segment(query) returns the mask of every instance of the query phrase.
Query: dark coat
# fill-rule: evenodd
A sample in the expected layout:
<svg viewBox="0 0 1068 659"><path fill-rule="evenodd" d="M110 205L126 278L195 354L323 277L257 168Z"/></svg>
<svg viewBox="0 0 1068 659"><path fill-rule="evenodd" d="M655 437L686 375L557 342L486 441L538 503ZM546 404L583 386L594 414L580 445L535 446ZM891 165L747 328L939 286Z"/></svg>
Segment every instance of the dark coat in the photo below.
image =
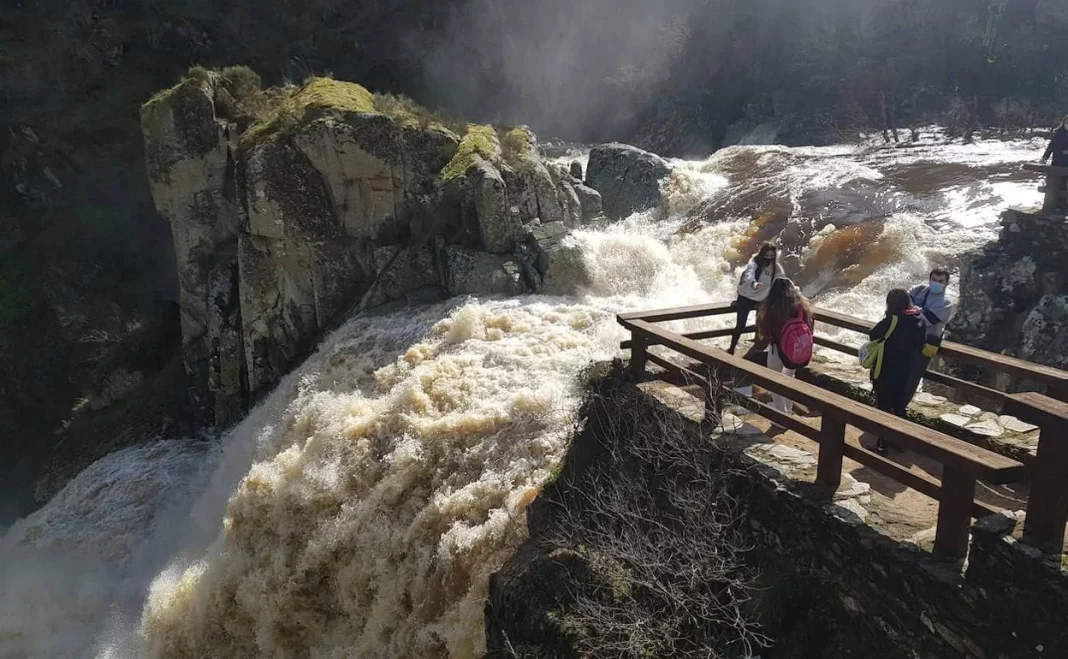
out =
<svg viewBox="0 0 1068 659"><path fill-rule="evenodd" d="M1068 133L1068 129L1063 126L1055 131L1048 147L1043 157L1043 161L1052 155L1052 165L1060 167L1068 166Z"/></svg>
<svg viewBox="0 0 1068 659"><path fill-rule="evenodd" d="M919 310L914 308L898 315L898 324L891 336L885 341L882 369L877 383L883 387L905 387L915 356L922 352L926 339L926 328L920 319ZM877 340L885 335L890 326L891 316L888 315L875 326L869 334L870 340Z"/></svg>

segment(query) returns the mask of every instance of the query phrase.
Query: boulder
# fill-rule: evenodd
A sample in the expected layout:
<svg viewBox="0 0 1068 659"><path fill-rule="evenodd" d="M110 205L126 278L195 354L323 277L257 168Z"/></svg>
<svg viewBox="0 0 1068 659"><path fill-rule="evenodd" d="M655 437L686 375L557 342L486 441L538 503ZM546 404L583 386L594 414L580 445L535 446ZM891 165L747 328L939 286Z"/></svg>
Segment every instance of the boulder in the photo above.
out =
<svg viewBox="0 0 1068 659"><path fill-rule="evenodd" d="M627 145L613 143L598 146L591 150L585 183L602 195L604 212L610 219L618 220L637 212L658 208L661 201L661 181L670 174L670 168L664 160L655 155Z"/></svg>
<svg viewBox="0 0 1068 659"><path fill-rule="evenodd" d="M480 252L457 246L447 246L444 255L445 287L449 295L519 295L527 291L518 261L511 257Z"/></svg>
<svg viewBox="0 0 1068 659"><path fill-rule="evenodd" d="M579 200L583 220L587 220L595 218L601 215L603 211L603 200L600 193L584 184L579 183L574 186L574 190Z"/></svg>
<svg viewBox="0 0 1068 659"><path fill-rule="evenodd" d="M516 243L523 235L523 222L519 207L511 203L510 196L514 195L506 184L500 171L492 164L480 159L474 168L467 173L468 192L478 220L479 230L482 246L489 252L502 254L513 252Z"/></svg>
<svg viewBox="0 0 1068 659"><path fill-rule="evenodd" d="M569 172L572 177L579 181L582 181L584 177L583 167L581 162L577 161L571 161L569 168Z"/></svg>
<svg viewBox="0 0 1068 659"><path fill-rule="evenodd" d="M592 279L582 248L571 238L569 228L562 222L535 225L529 228L527 243L529 250L526 254L532 266L526 272L535 271L536 276L532 286L536 292L553 295L572 295L589 286Z"/></svg>

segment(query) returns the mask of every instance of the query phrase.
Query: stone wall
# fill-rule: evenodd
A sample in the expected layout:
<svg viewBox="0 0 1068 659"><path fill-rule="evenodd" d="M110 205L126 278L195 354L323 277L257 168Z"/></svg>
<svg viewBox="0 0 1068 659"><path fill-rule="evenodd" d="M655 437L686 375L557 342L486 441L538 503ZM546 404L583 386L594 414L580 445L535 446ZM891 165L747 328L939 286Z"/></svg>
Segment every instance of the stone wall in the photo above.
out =
<svg viewBox="0 0 1068 659"><path fill-rule="evenodd" d="M973 529L969 556L965 568L940 562L913 543L896 541L874 530L846 508L829 502L826 491L786 480L774 464L741 455L748 477L736 483L737 492L748 501L748 518L755 550L754 556L759 562L795 572L812 591L830 591L848 622L885 648L867 656L941 658L1002 659L1068 656L1068 629L1062 624L1068 607L1068 577L1058 564L1045 560L1038 551L1014 540L1012 534L1021 521L1015 517L997 516L980 520Z"/></svg>

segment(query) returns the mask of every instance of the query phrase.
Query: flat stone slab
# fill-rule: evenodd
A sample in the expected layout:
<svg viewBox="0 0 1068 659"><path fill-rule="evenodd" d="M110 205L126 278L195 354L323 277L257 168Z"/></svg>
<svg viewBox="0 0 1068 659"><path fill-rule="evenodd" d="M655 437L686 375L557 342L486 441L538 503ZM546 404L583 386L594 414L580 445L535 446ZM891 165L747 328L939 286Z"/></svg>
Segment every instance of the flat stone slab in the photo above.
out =
<svg viewBox="0 0 1068 659"><path fill-rule="evenodd" d="M1011 432L1024 434L1036 431L1038 427L1020 420L1012 416L1003 415L998 418L998 423L1003 427Z"/></svg>
<svg viewBox="0 0 1068 659"><path fill-rule="evenodd" d="M743 419L736 415L728 412L723 415L717 431L727 435L748 436L763 434L760 429L748 423Z"/></svg>
<svg viewBox="0 0 1068 659"><path fill-rule="evenodd" d="M817 460L815 456L808 452L799 449L784 445L776 445L765 452L779 461L792 466L803 467L813 466L817 464Z"/></svg>
<svg viewBox="0 0 1068 659"><path fill-rule="evenodd" d="M833 515L843 521L854 526L858 526L866 522L869 516L868 511L854 498L827 505L827 510Z"/></svg>
<svg viewBox="0 0 1068 659"><path fill-rule="evenodd" d="M972 417L982 413L984 411L980 408L975 406L969 405L964 405L959 408L959 414L966 416Z"/></svg>
<svg viewBox="0 0 1068 659"><path fill-rule="evenodd" d="M989 420L967 425L966 429L977 434L988 437L999 437L1004 434L1004 429L995 421Z"/></svg>
<svg viewBox="0 0 1068 659"><path fill-rule="evenodd" d="M947 399L945 397L939 396L924 392L921 392L916 394L912 401L923 406L939 406L946 403Z"/></svg>
<svg viewBox="0 0 1068 659"><path fill-rule="evenodd" d="M963 416L956 414L944 414L940 416L941 420L952 425L963 428L973 421L970 417Z"/></svg>

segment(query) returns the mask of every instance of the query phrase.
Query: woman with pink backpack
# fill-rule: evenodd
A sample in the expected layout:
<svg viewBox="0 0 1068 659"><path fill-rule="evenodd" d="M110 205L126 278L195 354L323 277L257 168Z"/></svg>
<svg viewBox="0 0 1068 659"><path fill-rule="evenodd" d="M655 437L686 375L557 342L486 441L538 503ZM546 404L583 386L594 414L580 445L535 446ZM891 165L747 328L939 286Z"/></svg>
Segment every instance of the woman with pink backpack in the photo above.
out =
<svg viewBox="0 0 1068 659"><path fill-rule="evenodd" d="M774 280L766 299L759 306L757 320L758 340L769 341L767 367L793 378L797 369L806 367L812 359L814 319L811 304L801 293L800 289L787 277ZM793 403L779 394L773 394L772 407L790 415L793 411Z"/></svg>

